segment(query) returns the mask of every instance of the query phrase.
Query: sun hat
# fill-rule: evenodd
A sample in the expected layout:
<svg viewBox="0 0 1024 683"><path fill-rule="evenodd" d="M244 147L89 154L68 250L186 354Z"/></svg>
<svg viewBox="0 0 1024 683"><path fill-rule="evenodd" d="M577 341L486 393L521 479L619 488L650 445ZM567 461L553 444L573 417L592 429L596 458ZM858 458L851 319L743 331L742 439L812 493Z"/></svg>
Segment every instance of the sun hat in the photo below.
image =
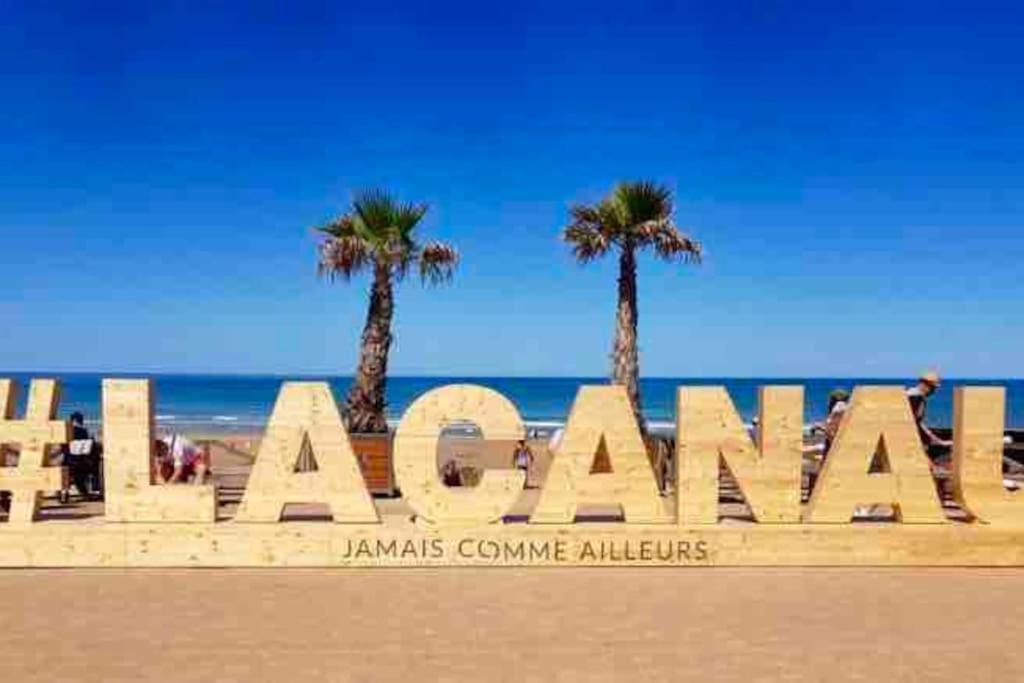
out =
<svg viewBox="0 0 1024 683"><path fill-rule="evenodd" d="M830 392L828 396L830 400L837 401L847 401L850 397L850 392L843 388L836 388Z"/></svg>
<svg viewBox="0 0 1024 683"><path fill-rule="evenodd" d="M935 370L929 370L924 372L920 375L919 380L928 384L934 387L940 386L940 376Z"/></svg>

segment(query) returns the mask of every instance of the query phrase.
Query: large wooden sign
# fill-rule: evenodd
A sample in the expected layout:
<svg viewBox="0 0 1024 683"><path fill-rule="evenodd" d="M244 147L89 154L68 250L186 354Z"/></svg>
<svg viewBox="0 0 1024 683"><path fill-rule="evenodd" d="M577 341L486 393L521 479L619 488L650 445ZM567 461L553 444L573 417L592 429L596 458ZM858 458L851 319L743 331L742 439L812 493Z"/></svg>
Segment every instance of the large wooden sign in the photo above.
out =
<svg viewBox="0 0 1024 683"><path fill-rule="evenodd" d="M956 389L951 491L961 515L953 522L943 507L903 391L897 387L858 387L806 506L800 504L804 394L798 386L762 388L757 440L750 438L725 389L718 387L681 387L677 396L677 496L663 499L624 390L611 386L582 386L529 515L509 515L523 495L524 476L512 469L486 471L474 487L446 487L438 474L437 449L445 427L460 421L474 422L486 438L512 442L524 436L524 424L514 404L496 392L479 386L453 385L430 391L414 402L398 425L393 447L395 481L413 515L381 515L368 491L327 383L284 383L237 510L232 518L220 518L215 485L158 485L152 479L153 389L146 380L111 379L103 381L103 426L106 497L104 515L80 520L39 520L40 499L61 487L61 467L48 465L48 450L69 440L68 424L56 419L60 388L54 380L33 380L24 417L15 416L15 385L0 379L0 444L11 444L19 453L16 466L0 467L0 491L10 492L10 514L0 526L0 566L201 566L616 565L1024 565L1024 498L1003 488L1002 457L1005 395L1000 387ZM723 470L733 477L750 511L750 521L720 520L719 496ZM280 521L283 508L293 502L325 505L332 521ZM617 506L622 521L583 521L579 509L595 505ZM853 522L856 508L881 505L894 512L892 522ZM317 468L300 472L295 464L305 449L312 449ZM594 471L596 453L606 456L611 471ZM870 466L880 456L886 467Z"/></svg>

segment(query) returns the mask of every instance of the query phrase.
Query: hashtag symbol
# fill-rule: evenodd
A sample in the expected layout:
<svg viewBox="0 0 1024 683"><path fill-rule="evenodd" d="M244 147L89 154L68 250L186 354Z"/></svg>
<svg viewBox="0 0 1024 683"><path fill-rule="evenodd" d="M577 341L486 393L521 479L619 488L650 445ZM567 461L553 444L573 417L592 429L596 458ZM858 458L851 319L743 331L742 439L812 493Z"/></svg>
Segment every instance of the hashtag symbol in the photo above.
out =
<svg viewBox="0 0 1024 683"><path fill-rule="evenodd" d="M17 466L11 467L0 459L0 491L11 492L10 524L29 524L35 519L40 505L42 493L60 490L63 482L63 467L46 467L48 446L66 443L71 437L71 428L69 423L55 419L59 398L58 383L54 380L31 380L25 419L14 420L17 384L8 379L0 379L0 445L17 444L21 447Z"/></svg>

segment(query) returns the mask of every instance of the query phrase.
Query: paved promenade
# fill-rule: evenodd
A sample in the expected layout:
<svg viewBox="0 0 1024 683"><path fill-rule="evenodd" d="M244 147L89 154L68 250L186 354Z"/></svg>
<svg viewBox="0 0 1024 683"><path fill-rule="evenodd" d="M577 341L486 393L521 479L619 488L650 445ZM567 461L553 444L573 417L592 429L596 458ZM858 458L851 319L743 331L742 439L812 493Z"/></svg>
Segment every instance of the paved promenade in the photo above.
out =
<svg viewBox="0 0 1024 683"><path fill-rule="evenodd" d="M1024 657L1019 653L1024 627L1024 571L1010 570L707 569L359 570L118 570L2 571L4 632L0 640L0 680L165 681L485 681L740 680L749 681L1024 681Z"/></svg>

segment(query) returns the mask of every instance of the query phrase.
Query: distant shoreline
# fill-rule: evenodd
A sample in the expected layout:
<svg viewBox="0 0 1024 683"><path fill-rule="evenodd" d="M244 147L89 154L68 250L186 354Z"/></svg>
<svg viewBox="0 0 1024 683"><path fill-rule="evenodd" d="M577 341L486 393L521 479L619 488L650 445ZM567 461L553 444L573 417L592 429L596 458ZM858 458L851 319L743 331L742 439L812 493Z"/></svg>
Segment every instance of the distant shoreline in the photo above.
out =
<svg viewBox="0 0 1024 683"><path fill-rule="evenodd" d="M262 432L271 414L282 381L309 381L313 378L267 376L186 375L153 375L156 401L153 409L160 429L232 435ZM577 391L582 384L607 384L607 378L564 378L395 376L388 379L388 418L393 427L412 402L431 389L451 383L472 383L485 385L508 397L517 407L528 429L545 433L565 423ZM822 420L827 413L827 396L836 387L850 388L860 384L881 384L909 386L913 381L873 378L646 378L641 379L642 404L647 421L658 432L672 432L675 420L677 386L684 385L724 385L744 421L751 422L758 412L758 387L773 384L797 384L804 387L806 424ZM102 410L100 388L102 379L111 375L98 373L0 373L0 377L10 377L23 385L21 411L27 382L34 377L56 376L63 384L59 413L65 417L75 410L83 412L89 425L98 426ZM1024 428L1024 379L946 379L939 393L928 402L929 423L939 427L951 425L953 389L960 384L1005 386L1008 427ZM351 377L315 378L329 382L339 407L343 405Z"/></svg>

